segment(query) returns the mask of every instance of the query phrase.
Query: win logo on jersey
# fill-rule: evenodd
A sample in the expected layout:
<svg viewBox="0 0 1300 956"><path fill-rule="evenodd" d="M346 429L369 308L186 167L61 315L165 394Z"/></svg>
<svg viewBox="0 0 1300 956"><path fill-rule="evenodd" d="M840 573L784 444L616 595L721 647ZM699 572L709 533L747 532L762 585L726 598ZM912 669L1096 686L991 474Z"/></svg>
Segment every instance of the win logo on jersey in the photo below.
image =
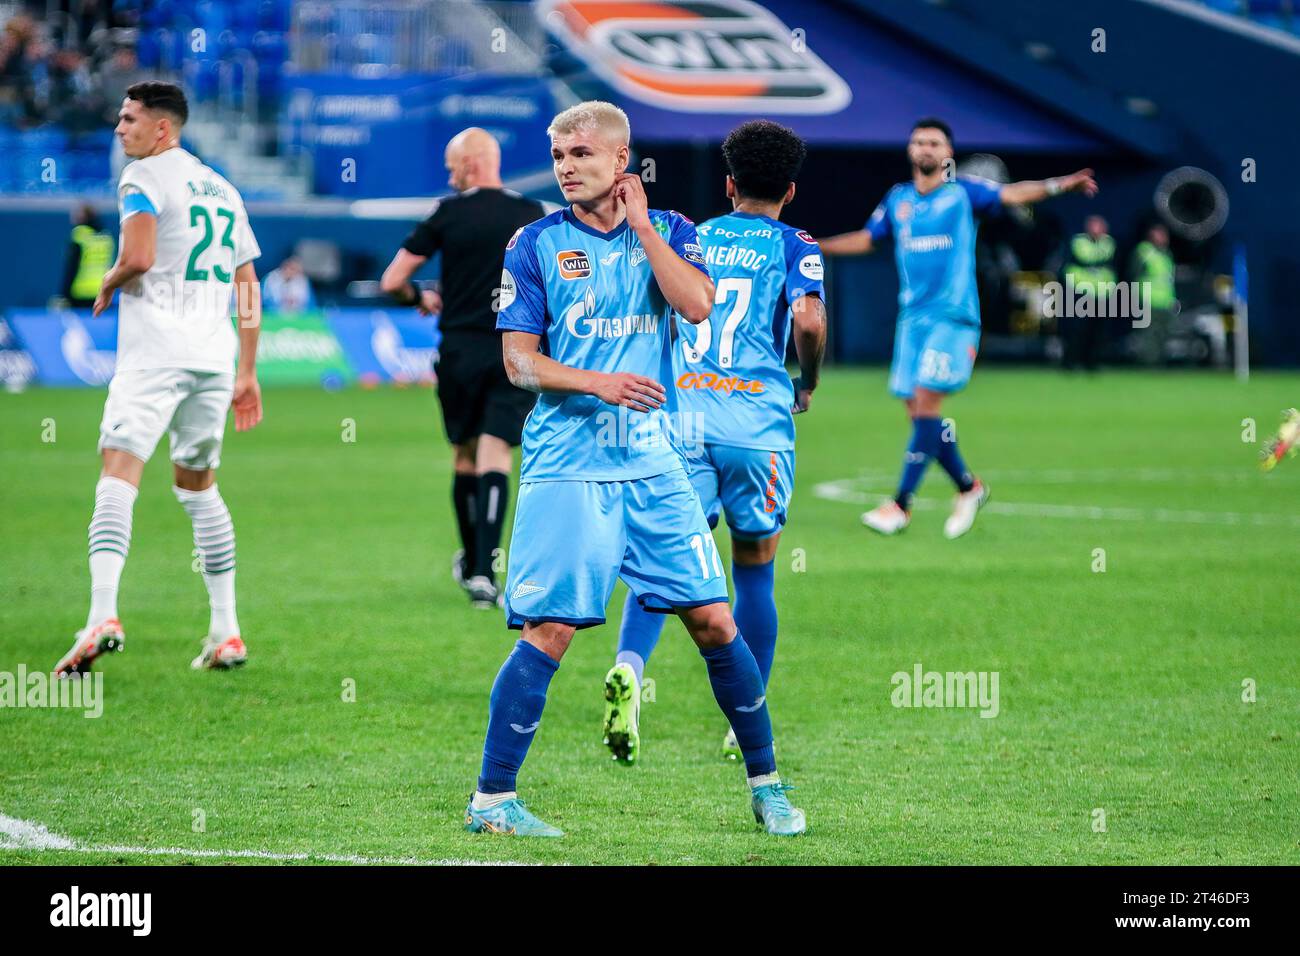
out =
<svg viewBox="0 0 1300 956"><path fill-rule="evenodd" d="M804 44L791 44L792 31L767 9L748 0L543 0L535 6L540 19L572 52L623 94L669 109L700 112L825 114L839 112L853 97L845 81Z"/></svg>

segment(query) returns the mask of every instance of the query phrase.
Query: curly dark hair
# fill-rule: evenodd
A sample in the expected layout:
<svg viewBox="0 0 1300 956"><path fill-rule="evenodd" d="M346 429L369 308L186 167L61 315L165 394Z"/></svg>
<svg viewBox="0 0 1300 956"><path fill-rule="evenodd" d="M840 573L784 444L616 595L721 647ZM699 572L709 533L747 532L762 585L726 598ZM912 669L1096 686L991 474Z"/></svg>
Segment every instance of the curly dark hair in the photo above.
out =
<svg viewBox="0 0 1300 956"><path fill-rule="evenodd" d="M769 120L754 120L741 124L726 137L722 149L729 172L741 197L765 201L778 201L783 198L790 184L796 180L807 152L805 142L790 129Z"/></svg>
<svg viewBox="0 0 1300 956"><path fill-rule="evenodd" d="M141 103L146 109L164 113L172 117L182 126L188 119L188 104L184 93L180 87L169 83L154 81L146 81L133 84L126 91L126 97Z"/></svg>

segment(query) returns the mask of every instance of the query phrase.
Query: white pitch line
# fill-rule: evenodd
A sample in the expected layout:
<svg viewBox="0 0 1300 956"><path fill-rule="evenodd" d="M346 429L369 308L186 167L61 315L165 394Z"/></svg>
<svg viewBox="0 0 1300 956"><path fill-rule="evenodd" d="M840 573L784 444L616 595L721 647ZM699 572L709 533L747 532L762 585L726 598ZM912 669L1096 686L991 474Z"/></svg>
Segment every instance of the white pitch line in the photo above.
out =
<svg viewBox="0 0 1300 956"><path fill-rule="evenodd" d="M290 853L261 850L238 850L143 847L126 845L81 845L67 837L51 832L43 825L0 814L0 850L64 851L91 854L124 854L161 857L174 856L203 859L247 859L272 862L312 862L367 865L446 866L500 866L520 865L512 862L490 862L453 858L432 860L407 857L376 857L352 854L332 854L307 851Z"/></svg>
<svg viewBox="0 0 1300 956"><path fill-rule="evenodd" d="M1166 508L1148 509L1117 507L1067 505L1048 503L1010 502L992 501L984 506L984 511L1001 515L1056 518L1072 520L1102 520L1232 526L1285 527L1300 528L1300 515L1276 513L1252 513L1170 509ZM864 480L851 478L820 483L813 487L814 495L823 499L858 504L877 504L892 498L890 494L869 492L853 486ZM919 510L932 510L947 506L946 502L923 498L914 498L913 507Z"/></svg>

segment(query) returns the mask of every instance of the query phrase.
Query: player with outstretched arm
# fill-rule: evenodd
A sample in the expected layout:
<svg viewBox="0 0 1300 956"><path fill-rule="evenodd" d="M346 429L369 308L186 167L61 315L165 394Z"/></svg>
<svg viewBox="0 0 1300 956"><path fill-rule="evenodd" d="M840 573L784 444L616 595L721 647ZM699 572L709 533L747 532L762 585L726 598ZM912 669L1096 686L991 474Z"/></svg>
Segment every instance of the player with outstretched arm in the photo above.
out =
<svg viewBox="0 0 1300 956"><path fill-rule="evenodd" d="M893 186L862 229L819 241L825 255L867 254L887 238L893 237L900 286L898 320L889 383L892 394L903 400L913 429L895 497L861 516L866 527L885 535L897 534L909 525L912 498L931 459L936 459L958 488L954 508L943 528L949 540L967 533L988 497L988 487L969 471L959 451L955 431L946 432L941 414L944 398L965 388L971 376L980 338L980 314L975 269L977 218L996 214L1002 206L1033 204L1063 192L1079 192L1091 198L1098 188L1090 169L1043 181L1023 181L1004 185L974 177L952 176L953 147L951 130L941 119L924 118L913 126L907 150L912 169L911 181Z"/></svg>

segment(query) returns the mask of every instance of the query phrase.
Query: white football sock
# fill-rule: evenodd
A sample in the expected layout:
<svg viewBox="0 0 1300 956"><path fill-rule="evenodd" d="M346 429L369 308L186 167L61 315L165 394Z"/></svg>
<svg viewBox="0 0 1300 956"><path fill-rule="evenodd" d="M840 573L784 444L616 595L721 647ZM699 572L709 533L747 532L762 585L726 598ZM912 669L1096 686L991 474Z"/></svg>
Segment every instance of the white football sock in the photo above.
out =
<svg viewBox="0 0 1300 956"><path fill-rule="evenodd" d="M765 774L747 778L748 785L753 789L760 786L779 783L780 778L778 773L774 772L773 773Z"/></svg>
<svg viewBox="0 0 1300 956"><path fill-rule="evenodd" d="M120 579L130 544L134 503L139 490L127 481L108 476L100 478L96 486L95 506L88 532L89 564L91 579L91 606L88 614L86 628L90 628L118 615L117 601Z"/></svg>
<svg viewBox="0 0 1300 956"><path fill-rule="evenodd" d="M490 809L517 797L517 792L513 791L493 794L484 794L476 790L472 800L472 808L479 811Z"/></svg>
<svg viewBox="0 0 1300 956"><path fill-rule="evenodd" d="M215 483L203 491L191 491L173 486L173 492L192 521L195 546L201 557L205 584L209 593L210 611L209 635L221 639L240 634L236 613L235 588L235 540L233 524L227 508Z"/></svg>

